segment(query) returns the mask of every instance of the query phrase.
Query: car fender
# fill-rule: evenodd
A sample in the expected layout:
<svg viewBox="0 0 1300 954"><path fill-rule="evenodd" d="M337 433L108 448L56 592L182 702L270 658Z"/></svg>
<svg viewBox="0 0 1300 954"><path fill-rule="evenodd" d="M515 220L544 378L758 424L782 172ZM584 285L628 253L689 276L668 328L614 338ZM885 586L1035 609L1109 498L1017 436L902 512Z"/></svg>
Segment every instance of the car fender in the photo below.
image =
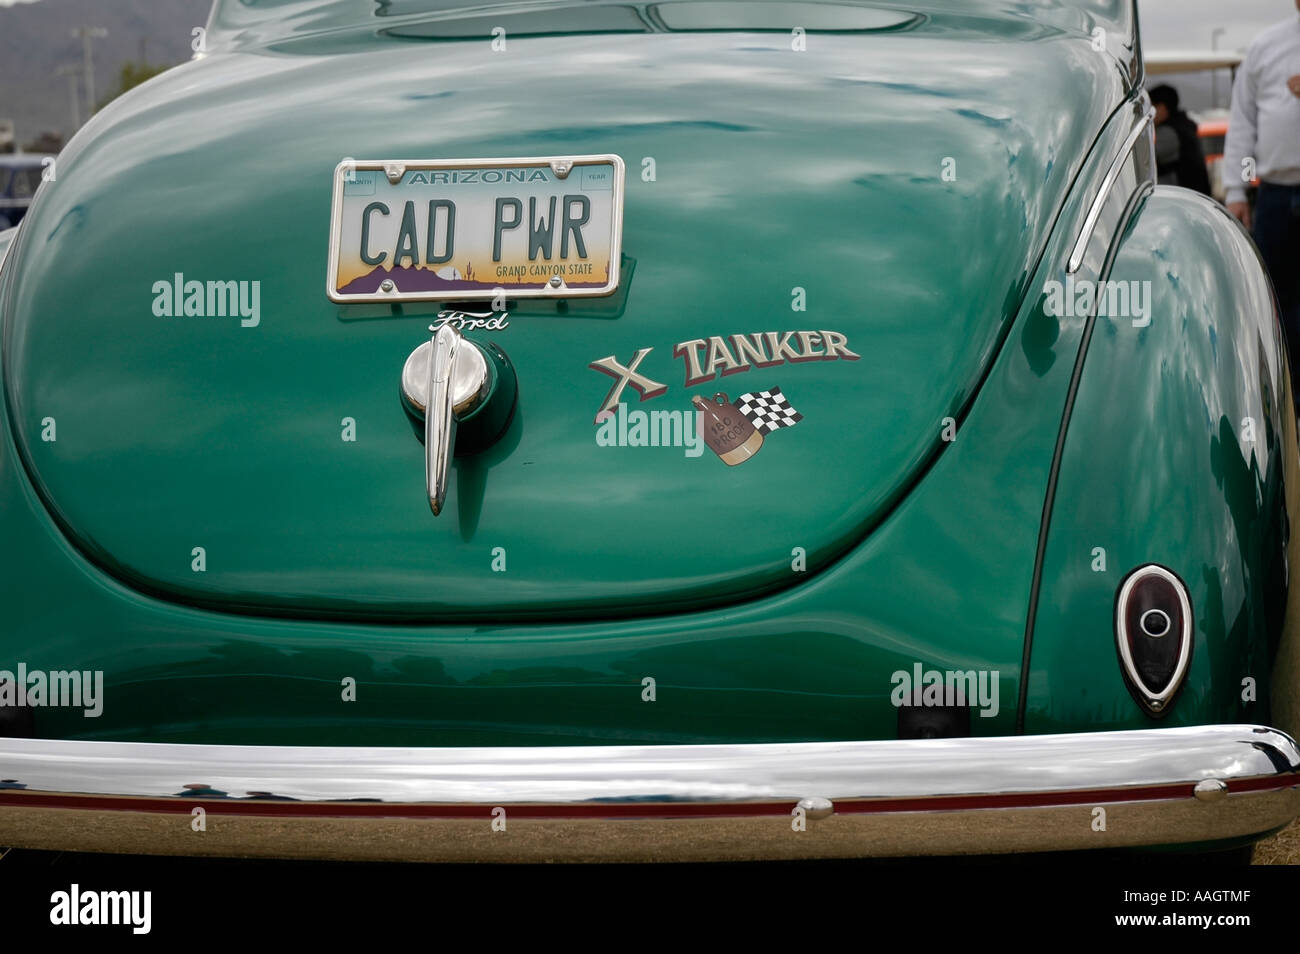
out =
<svg viewBox="0 0 1300 954"><path fill-rule="evenodd" d="M1130 307L1123 309L1123 294L1108 295L1087 328L1082 370L1067 406L1066 425L1033 627L1024 721L1027 732L1051 732L1086 721L1099 730L1149 726L1153 721L1127 692L1116 650L1114 623L1117 586L1135 567L1153 562L1173 570L1187 586L1193 611L1193 650L1185 684L1161 720L1167 725L1269 720L1269 679L1279 644L1288 628L1289 530L1296 509L1296 431L1285 349L1270 283L1252 241L1219 205L1187 190L1159 186L1141 198L1114 245L1105 290L1127 286Z"/></svg>

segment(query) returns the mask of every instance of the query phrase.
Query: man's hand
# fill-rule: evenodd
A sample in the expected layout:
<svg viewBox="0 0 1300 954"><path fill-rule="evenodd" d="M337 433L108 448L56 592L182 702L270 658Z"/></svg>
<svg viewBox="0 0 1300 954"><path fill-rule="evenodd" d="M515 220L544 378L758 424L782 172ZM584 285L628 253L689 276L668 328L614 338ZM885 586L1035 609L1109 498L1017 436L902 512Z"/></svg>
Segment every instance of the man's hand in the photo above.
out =
<svg viewBox="0 0 1300 954"><path fill-rule="evenodd" d="M1227 208L1231 215L1241 222L1246 229L1251 229L1252 223L1249 203L1245 201L1239 202L1231 202L1227 204Z"/></svg>
<svg viewBox="0 0 1300 954"><path fill-rule="evenodd" d="M1288 88L1293 95L1300 97L1300 74L1297 74L1290 77L1287 82Z"/></svg>

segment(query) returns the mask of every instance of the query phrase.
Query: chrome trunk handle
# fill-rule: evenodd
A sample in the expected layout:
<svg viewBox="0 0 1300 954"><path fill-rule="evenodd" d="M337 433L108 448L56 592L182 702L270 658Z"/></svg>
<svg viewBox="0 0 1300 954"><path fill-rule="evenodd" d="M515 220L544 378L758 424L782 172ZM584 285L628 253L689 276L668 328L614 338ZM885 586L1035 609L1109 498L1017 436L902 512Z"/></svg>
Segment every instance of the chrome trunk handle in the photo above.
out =
<svg viewBox="0 0 1300 954"><path fill-rule="evenodd" d="M490 377L485 357L477 344L463 337L448 321L435 330L430 341L422 344L408 357L402 373L402 388L407 401L425 417L426 479L430 507L434 515L440 514L446 497L449 462L454 451L457 423L480 406L490 393Z"/></svg>
<svg viewBox="0 0 1300 954"><path fill-rule="evenodd" d="M448 466L455 438L456 418L453 412L452 387L454 366L461 344L461 335L447 323L434 334L425 420L426 475L430 507L435 516L440 513L446 496Z"/></svg>

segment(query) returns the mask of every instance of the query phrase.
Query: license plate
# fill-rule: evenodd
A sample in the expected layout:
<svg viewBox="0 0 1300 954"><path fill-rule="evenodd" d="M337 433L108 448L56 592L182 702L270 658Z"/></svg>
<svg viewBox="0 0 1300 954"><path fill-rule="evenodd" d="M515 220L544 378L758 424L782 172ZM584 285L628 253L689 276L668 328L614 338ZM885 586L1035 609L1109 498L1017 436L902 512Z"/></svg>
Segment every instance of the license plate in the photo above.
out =
<svg viewBox="0 0 1300 954"><path fill-rule="evenodd" d="M609 295L618 288L624 165L617 155L553 158L440 160L403 162L346 160L335 169L327 291L334 302L485 300L496 298L584 297Z"/></svg>

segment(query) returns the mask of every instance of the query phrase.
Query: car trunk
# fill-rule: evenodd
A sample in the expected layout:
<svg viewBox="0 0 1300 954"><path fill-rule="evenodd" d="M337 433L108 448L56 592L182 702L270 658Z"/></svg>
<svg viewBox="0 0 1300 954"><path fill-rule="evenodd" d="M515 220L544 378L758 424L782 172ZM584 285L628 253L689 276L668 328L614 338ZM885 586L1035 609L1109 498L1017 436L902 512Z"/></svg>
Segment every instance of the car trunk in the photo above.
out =
<svg viewBox="0 0 1300 954"><path fill-rule="evenodd" d="M1092 70L1071 59L1087 42L1046 28L1026 43L1023 24L973 44L957 20L935 16L902 32L808 35L809 52L793 52L789 32L513 36L494 54L490 38L444 42L345 31L212 57L180 68L105 110L74 142L28 220L6 328L6 387L30 476L72 539L109 570L150 593L250 612L413 619L570 618L668 612L747 598L797 584L862 540L940 452L1003 338L1066 190L1109 105ZM466 327L468 338L500 346L518 373L519 405L506 436L483 452L455 459L445 511L434 518L428 504L420 429L399 400L400 371L442 305L336 305L324 294L333 170L340 160L558 156L616 153L626 162L621 286L610 298L512 303L491 329ZM636 411L693 412L692 400L779 390L792 410L750 459L730 467L708 446L638 446ZM165 315L187 281L242 283L244 315ZM602 429L594 419L617 379L591 365L606 357L627 367L648 348L636 371L667 390L624 388L625 410ZM938 72L928 60L947 32L954 57ZM690 383L692 355L715 373ZM927 32L924 58L909 38Z"/></svg>

